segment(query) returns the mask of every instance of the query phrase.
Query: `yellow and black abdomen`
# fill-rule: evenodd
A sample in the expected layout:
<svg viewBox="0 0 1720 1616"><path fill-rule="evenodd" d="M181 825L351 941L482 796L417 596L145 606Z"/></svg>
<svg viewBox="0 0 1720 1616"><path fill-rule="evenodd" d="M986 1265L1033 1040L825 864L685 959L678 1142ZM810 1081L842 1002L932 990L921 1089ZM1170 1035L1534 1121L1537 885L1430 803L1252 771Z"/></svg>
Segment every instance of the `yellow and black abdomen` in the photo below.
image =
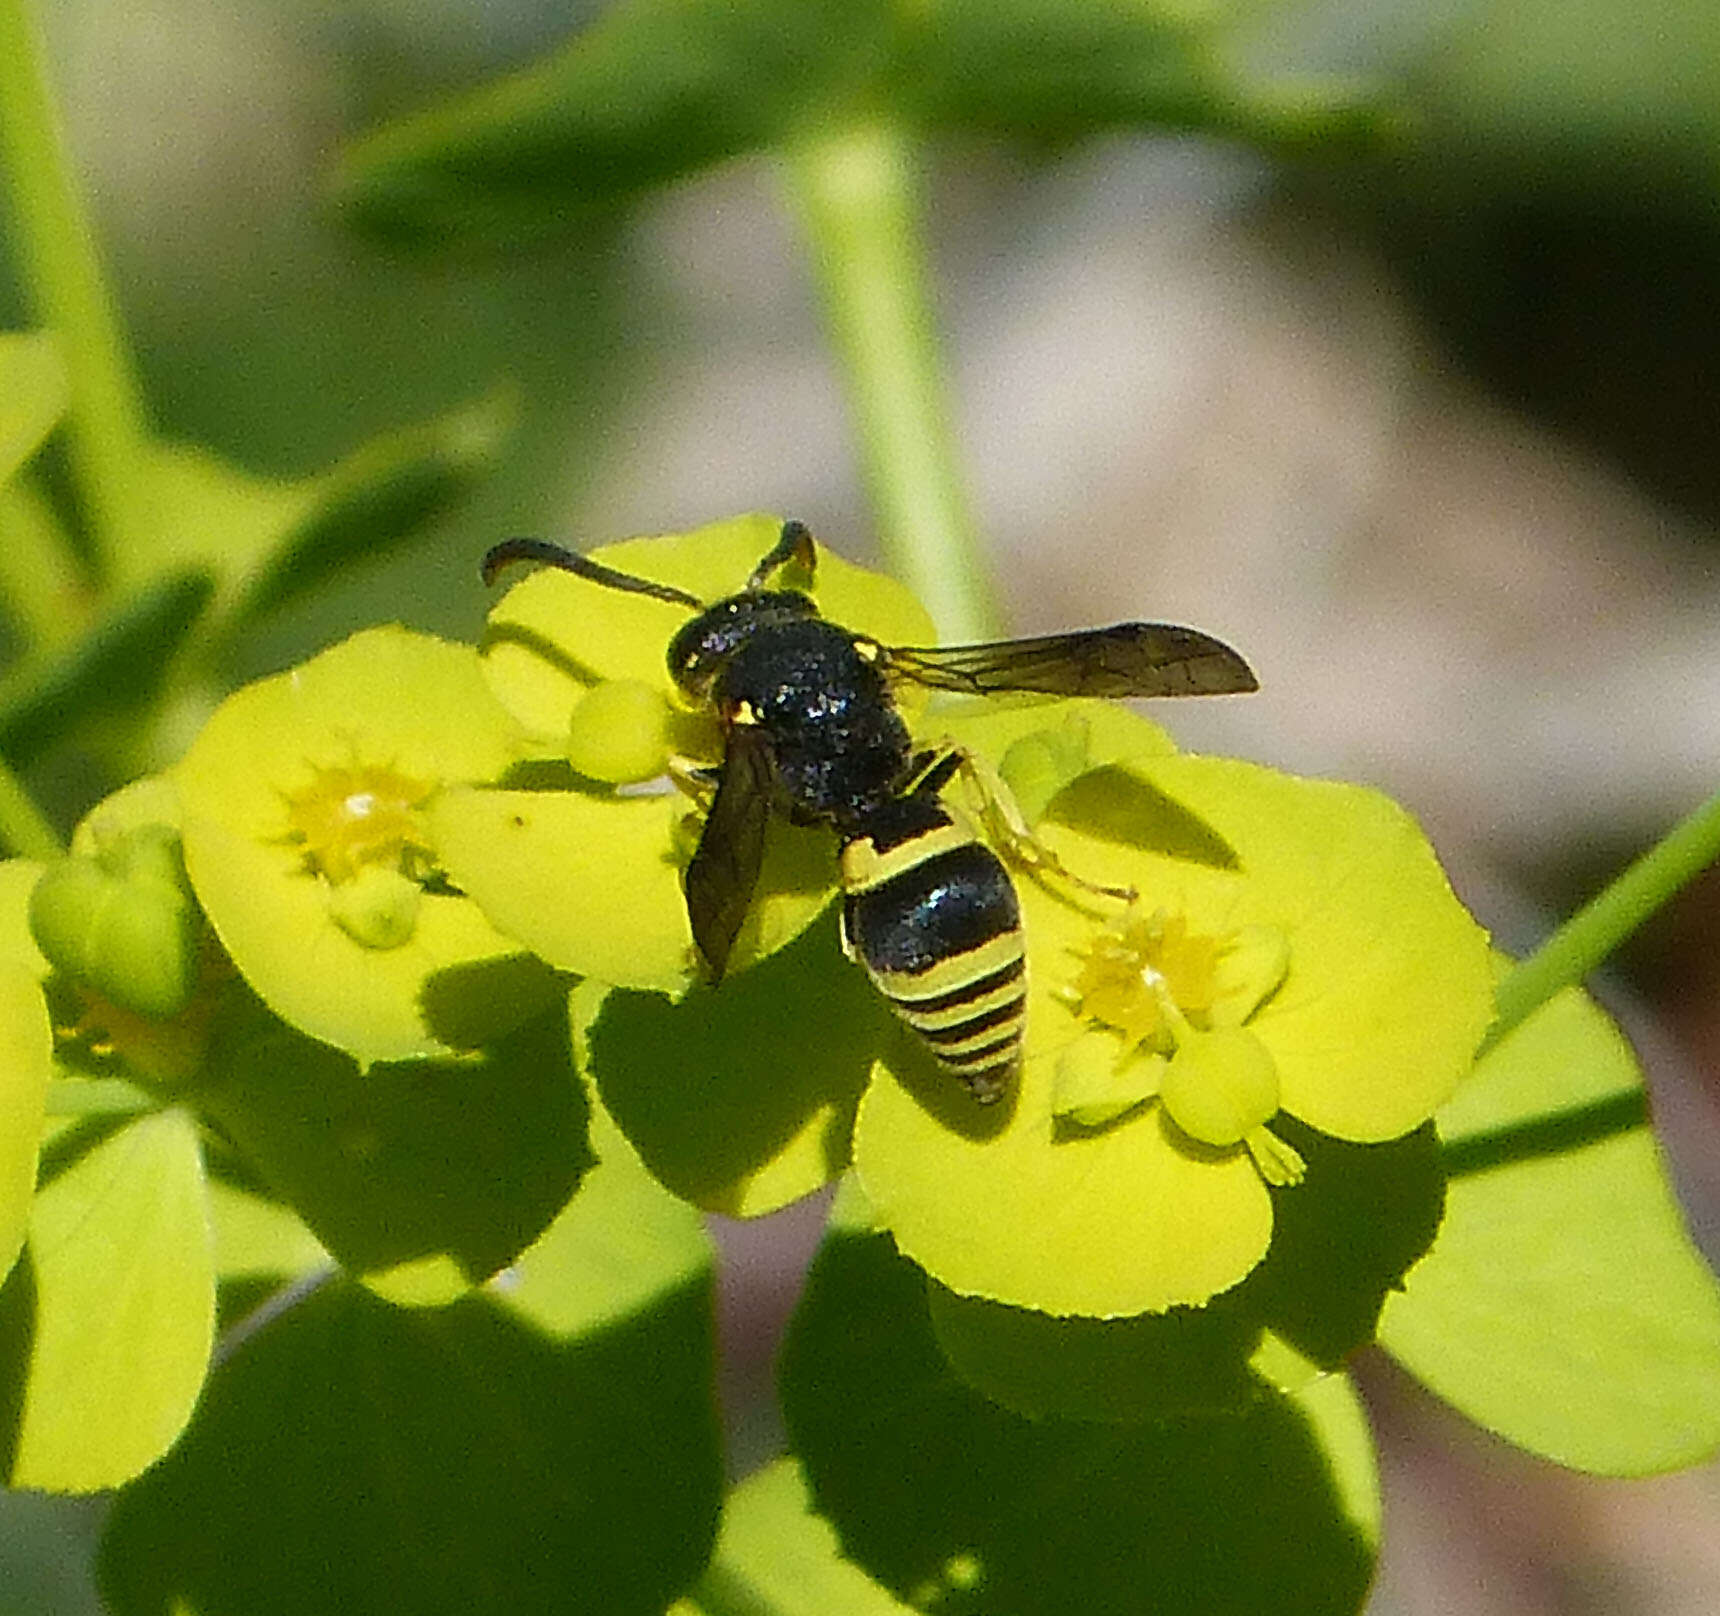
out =
<svg viewBox="0 0 1720 1616"><path fill-rule="evenodd" d="M1019 1068L1025 1013L1025 953L1018 900L1006 868L993 850L955 819L931 792L892 799L868 815L864 829L847 837L842 848L843 944L944 1067L982 1101L998 1100Z"/></svg>

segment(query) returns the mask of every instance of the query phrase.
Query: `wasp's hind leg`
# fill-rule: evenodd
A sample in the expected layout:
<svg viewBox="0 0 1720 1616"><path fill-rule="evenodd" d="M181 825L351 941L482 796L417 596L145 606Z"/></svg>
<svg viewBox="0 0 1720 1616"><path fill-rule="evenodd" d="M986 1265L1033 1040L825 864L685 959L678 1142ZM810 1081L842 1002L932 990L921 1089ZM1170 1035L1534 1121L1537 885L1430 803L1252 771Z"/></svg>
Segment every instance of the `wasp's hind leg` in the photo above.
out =
<svg viewBox="0 0 1720 1616"><path fill-rule="evenodd" d="M981 817L988 832L1007 856L1037 877L1053 876L1084 892L1132 903L1139 895L1133 887L1119 887L1091 881L1072 870L1030 827L1006 781L995 767L981 757L962 748L952 748L944 753L922 753L914 761L928 760L912 790L939 789L959 772L978 803Z"/></svg>
<svg viewBox="0 0 1720 1616"><path fill-rule="evenodd" d="M772 575L787 565L796 564L804 571L810 584L816 569L816 545L810 530L800 520L786 520L776 543L759 562L749 577L746 588L748 594L762 591Z"/></svg>

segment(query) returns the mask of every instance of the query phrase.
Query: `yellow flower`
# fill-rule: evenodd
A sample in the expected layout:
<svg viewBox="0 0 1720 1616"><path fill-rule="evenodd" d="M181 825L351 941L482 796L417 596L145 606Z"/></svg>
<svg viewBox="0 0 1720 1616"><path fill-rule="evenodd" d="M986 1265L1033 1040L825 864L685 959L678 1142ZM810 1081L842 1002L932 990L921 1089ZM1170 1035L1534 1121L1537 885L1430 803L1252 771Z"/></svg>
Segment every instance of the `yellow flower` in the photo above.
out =
<svg viewBox="0 0 1720 1616"><path fill-rule="evenodd" d="M1024 1074L1012 1108L999 1121L960 1117L926 1071L880 1066L856 1122L855 1163L869 1199L903 1251L952 1291L1059 1315L1118 1317L1202 1302L1240 1281L1264 1256L1273 1232L1273 1193L1300 1194L1301 1159L1267 1125L1280 1110L1339 1140L1375 1142L1399 1138L1425 1121L1465 1075L1493 1009L1486 936L1456 899L1415 822L1389 799L1359 786L1301 779L1232 759L1161 755L1112 763L1084 775L1053 799L1037 833L1082 880L1135 890L1133 905L1091 895L1053 875L1017 879L1029 945L1029 1019Z"/></svg>
<svg viewBox="0 0 1720 1616"><path fill-rule="evenodd" d="M443 879L430 817L435 797L454 783L496 780L524 755L521 731L488 691L475 650L392 626L364 631L297 668L246 687L224 701L169 776L179 801L185 862L193 888L224 948L257 994L286 1022L367 1062L465 1051L517 1024L545 1002L549 973Z"/></svg>

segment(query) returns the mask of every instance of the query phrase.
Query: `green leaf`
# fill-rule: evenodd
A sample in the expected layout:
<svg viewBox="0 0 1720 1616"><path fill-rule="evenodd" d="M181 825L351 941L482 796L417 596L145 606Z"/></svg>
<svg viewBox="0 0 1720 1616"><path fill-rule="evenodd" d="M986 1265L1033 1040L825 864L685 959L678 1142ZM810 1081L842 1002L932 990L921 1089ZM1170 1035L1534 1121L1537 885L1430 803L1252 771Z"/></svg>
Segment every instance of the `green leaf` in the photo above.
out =
<svg viewBox="0 0 1720 1616"><path fill-rule="evenodd" d="M593 207L611 206L726 158L778 141L810 106L840 104L865 82L891 28L891 9L877 0L733 0L714 6L699 0L634 0L615 6L539 65L373 133L348 150L335 177L336 199L362 229L404 244L440 245L458 237L518 239L564 229Z"/></svg>
<svg viewBox="0 0 1720 1616"><path fill-rule="evenodd" d="M784 1458L763 1468L731 1491L725 1505L715 1554L691 1601L672 1606L670 1616L699 1616L708 1611L767 1609L781 1616L910 1616L910 1610L843 1557L831 1526L813 1512L805 1481L797 1462Z"/></svg>
<svg viewBox="0 0 1720 1616"><path fill-rule="evenodd" d="M1186 1308L1116 1320L1058 1318L956 1294L931 1281L926 1288L929 1317L940 1348L963 1380L997 1404L1031 1418L1055 1416L1121 1424L1245 1409L1258 1400L1264 1388L1248 1367L1261 1332L1258 1321L1220 1298L1205 1308Z"/></svg>
<svg viewBox="0 0 1720 1616"><path fill-rule="evenodd" d="M430 420L378 435L326 470L298 478L263 477L228 463L199 445L152 442L140 462L135 527L141 538L118 555L120 584L138 589L165 573L194 568L218 580L217 618L228 636L318 584L355 559L380 554L412 538L468 491L491 467L514 412L506 393L499 393Z"/></svg>
<svg viewBox="0 0 1720 1616"><path fill-rule="evenodd" d="M590 1162L584 1095L572 1069L565 1013L560 1003L470 1059L379 1062L363 1072L351 1057L289 1028L237 987L217 1013L204 1070L194 1094L261 1179L291 1204L322 1243L353 1273L383 1276L405 1264L430 1264L451 1281L428 1297L436 1301L499 1270L540 1234L567 1200ZM424 1300L422 1289L390 1293Z"/></svg>
<svg viewBox="0 0 1720 1616"><path fill-rule="evenodd" d="M36 976L25 965L0 955L0 1280L9 1272L23 1244L31 1198L35 1188L38 1143L42 1134L45 1101L52 1072L53 1035L46 1002Z"/></svg>
<svg viewBox="0 0 1720 1616"><path fill-rule="evenodd" d="M835 1526L846 1554L910 1604L958 1615L1140 1609L1144 1597L1166 1611L1354 1612L1368 1585L1378 1528L1377 1491L1364 1423L1342 1378L1319 1382L1300 1400L1267 1395L1246 1413L1126 1427L1063 1418L1031 1421L993 1405L955 1378L933 1339L921 1275L879 1235L840 1234L829 1238L816 1261L781 1358L782 1397L792 1439L818 1508Z"/></svg>
<svg viewBox="0 0 1720 1616"><path fill-rule="evenodd" d="M215 1243L215 1269L222 1283L238 1280L277 1280L298 1277L332 1265L332 1258L293 1210L280 1202L212 1175L208 1183L208 1196Z"/></svg>
<svg viewBox="0 0 1720 1616"><path fill-rule="evenodd" d="M533 68L379 130L348 149L335 179L336 197L359 227L399 242L440 246L465 238L507 241L567 229L582 218L743 152L781 147L845 119L882 118L928 130L981 133L1048 147L1123 126L1211 129L1276 144L1375 136L1381 116L1352 84L1255 85L1227 65L1222 32L1237 7L1195 8L1117 0L949 0L906 7L883 0L627 0Z"/></svg>
<svg viewBox="0 0 1720 1616"><path fill-rule="evenodd" d="M46 647L62 647L76 638L94 604L73 544L38 477L26 471L0 483L0 597L18 635L20 655L26 645L45 655Z"/></svg>
<svg viewBox="0 0 1720 1616"><path fill-rule="evenodd" d="M696 988L677 1004L660 993L611 991L583 1039L585 1064L608 1110L663 1184L701 1207L741 1218L771 1212L822 1185L847 1166L854 1110L879 1050L896 1037L890 1014L861 972L842 957L831 912L790 945L715 989Z"/></svg>
<svg viewBox="0 0 1720 1616"><path fill-rule="evenodd" d="M606 1164L591 1176L597 1197L578 1196L545 1238L489 1289L437 1310L400 1311L337 1279L255 1333L213 1376L190 1432L171 1456L117 1500L101 1549L103 1591L119 1616L163 1612L177 1598L194 1610L264 1616L338 1610L349 1616L468 1616L476 1610L654 1616L701 1571L716 1528L720 1488L717 1422L712 1400L709 1256L693 1220L672 1237L663 1197L635 1167ZM594 1309L594 1275L612 1275L617 1287ZM629 1266L650 1245L643 1285ZM655 1241L639 1240L640 1221L656 1227Z"/></svg>
<svg viewBox="0 0 1720 1616"><path fill-rule="evenodd" d="M1445 1221L1433 1249L1386 1305L1379 1338L1389 1351L1440 1396L1508 1440L1574 1468L1610 1474L1648 1474L1698 1462L1720 1450L1720 1288L1688 1238L1650 1130L1635 1059L1615 1025L1574 988L1557 995L1495 1046L1438 1118L1449 1176Z"/></svg>
<svg viewBox="0 0 1720 1616"><path fill-rule="evenodd" d="M69 377L58 339L49 332L0 332L0 485L32 457L66 410L70 395Z"/></svg>
<svg viewBox="0 0 1720 1616"><path fill-rule="evenodd" d="M381 434L365 443L328 470L298 483L306 502L296 520L254 559L224 626L232 634L259 617L312 591L333 574L357 560L380 556L407 542L460 501L493 469L516 412L511 394L502 391L441 416Z"/></svg>
<svg viewBox="0 0 1720 1616"><path fill-rule="evenodd" d="M183 1112L167 1111L137 1119L109 1135L44 1185L32 1206L27 1250L0 1294L0 1442L10 1486L81 1493L120 1485L161 1457L184 1427L203 1381L211 1346L214 1311L212 1247L196 1128Z"/></svg>
<svg viewBox="0 0 1720 1616"><path fill-rule="evenodd" d="M582 1180L578 1192L528 1252L490 1287L510 1309L553 1335L570 1336L606 1328L707 1275L713 1262L713 1246L698 1211L659 1186L601 1105L592 1107L591 1139L598 1161Z"/></svg>
<svg viewBox="0 0 1720 1616"><path fill-rule="evenodd" d="M213 577L200 567L170 571L138 585L77 640L27 660L0 682L0 750L15 767L22 767L65 736L74 722L115 714L131 714L148 705L160 693L169 665L207 608L214 594Z"/></svg>
<svg viewBox="0 0 1720 1616"><path fill-rule="evenodd" d="M21 966L38 982L45 981L51 968L36 944L28 922L29 898L47 865L30 859L9 859L0 862L0 961Z"/></svg>
<svg viewBox="0 0 1720 1616"><path fill-rule="evenodd" d="M1169 127L1239 134L1269 144L1372 141L1382 132L1382 111L1363 85L1331 81L1282 86L1250 82L1226 63L1224 30L1260 8L1234 4L1191 6L1141 0L940 0L904 41L899 71L901 100L923 124L943 130L981 132L1037 146L1061 147L1108 130L1133 127Z"/></svg>

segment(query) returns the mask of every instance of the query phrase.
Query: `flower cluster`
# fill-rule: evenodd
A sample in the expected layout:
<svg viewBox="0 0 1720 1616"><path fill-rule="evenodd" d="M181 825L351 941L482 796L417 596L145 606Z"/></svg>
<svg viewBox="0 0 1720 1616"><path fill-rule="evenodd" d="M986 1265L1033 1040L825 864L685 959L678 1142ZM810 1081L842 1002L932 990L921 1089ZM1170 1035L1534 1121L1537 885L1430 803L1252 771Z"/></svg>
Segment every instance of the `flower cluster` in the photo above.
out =
<svg viewBox="0 0 1720 1616"><path fill-rule="evenodd" d="M902 1249L951 1290L1046 1312L1111 1317L1203 1301L1243 1279L1271 1243L1274 1192L1294 1193L1302 1161L1271 1123L1282 1112L1342 1141L1391 1141L1422 1125L1466 1073L1493 1007L1488 948L1411 819L1378 793L1221 759L1180 756L1157 726L1100 702L1042 702L1005 708L973 703L910 712L920 742L964 747L1014 786L1052 860L1016 871L1029 955L1030 1006L1023 1077L1001 1119L979 1113L886 1017L870 1020L864 1061L841 1068L849 1093L802 1089L792 1056L758 1060L729 1083L734 1105L713 1115L699 1098L717 1063L706 1044L680 881L697 815L687 794L574 766L558 791L463 788L442 794L430 814L446 868L498 924L553 962L619 989L587 1037L587 1068L648 1161L723 1154L724 1172L670 1181L723 1210L764 1210L852 1162L878 1216ZM679 712L660 658L686 609L543 572L512 589L493 613L485 663L496 692L542 748L635 758L638 774L661 770L670 750L712 763L721 745L706 716ZM835 891L831 837L780 825L738 957L743 967L786 951L780 1001L756 1005L757 1020L788 1018L805 1047L855 1031L834 1009L851 1001L857 972L830 949L787 948ZM636 541L597 553L603 562L711 599L734 592L774 536L774 522L752 519L669 540ZM826 616L887 643L925 643L919 610L894 585L820 556L816 597ZM647 1035L680 1066L655 1072L656 1105L643 1104L619 1074ZM671 1116L681 1099L711 1133L690 1143ZM763 1055L777 1050L738 1022L721 1031ZM736 1156L749 1111L775 1119ZM658 995L661 1027L649 1035L639 996ZM801 1114L782 1116L782 1090L802 1094ZM829 1140L853 1107L852 1142ZM768 1196L736 1188L768 1175ZM1132 890L1128 904L1093 889Z"/></svg>
<svg viewBox="0 0 1720 1616"><path fill-rule="evenodd" d="M974 823L1032 823L1011 854L1028 958L1028 1005L1021 1077L1001 1107L982 1108L950 1081L835 944L835 840L827 829L774 821L749 915L720 989L700 982L681 884L724 737L711 713L689 709L670 681L663 654L687 607L546 570L507 591L477 648L375 628L224 701L178 765L97 813L89 857L37 893L37 937L138 1052L177 1028L176 1055L133 1063L150 1082L194 1079L223 971L290 1029L358 1064L460 1059L496 1045L576 980L575 1050L592 1091L664 1183L698 1204L744 1215L773 1209L851 1167L877 1221L947 1292L1051 1315L1109 1319L1203 1303L1243 1281L1269 1251L1279 1197L1316 1194L1292 1131L1365 1145L1398 1139L1423 1125L1467 1071L1492 1009L1489 949L1409 817L1376 792L1178 751L1160 728L1109 703L928 703L908 686L900 699L918 746L959 749L977 761L945 794ZM709 602L737 591L780 525L761 515L597 552L603 563ZM822 615L882 644L927 644L932 632L918 603L891 581L821 554L810 586Z"/></svg>

